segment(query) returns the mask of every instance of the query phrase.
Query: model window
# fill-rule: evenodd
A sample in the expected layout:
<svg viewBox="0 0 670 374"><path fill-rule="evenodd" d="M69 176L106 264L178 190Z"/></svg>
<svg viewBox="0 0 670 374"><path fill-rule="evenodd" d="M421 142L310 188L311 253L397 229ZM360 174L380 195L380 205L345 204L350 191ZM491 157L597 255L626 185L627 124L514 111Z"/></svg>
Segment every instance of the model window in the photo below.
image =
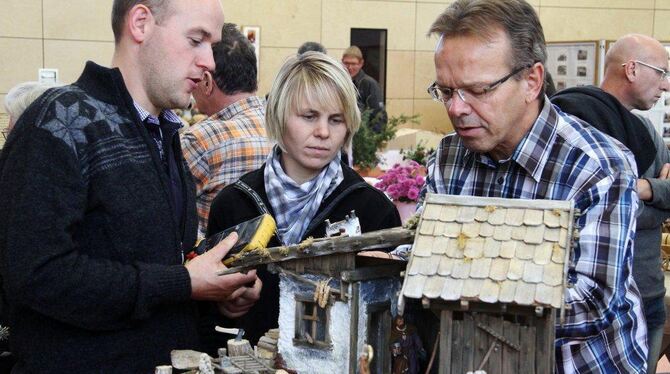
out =
<svg viewBox="0 0 670 374"><path fill-rule="evenodd" d="M328 319L329 305L322 309L315 301L300 299L296 299L297 312L296 317L296 332L294 340L298 343L309 345L318 348L330 348L330 338L328 328Z"/></svg>

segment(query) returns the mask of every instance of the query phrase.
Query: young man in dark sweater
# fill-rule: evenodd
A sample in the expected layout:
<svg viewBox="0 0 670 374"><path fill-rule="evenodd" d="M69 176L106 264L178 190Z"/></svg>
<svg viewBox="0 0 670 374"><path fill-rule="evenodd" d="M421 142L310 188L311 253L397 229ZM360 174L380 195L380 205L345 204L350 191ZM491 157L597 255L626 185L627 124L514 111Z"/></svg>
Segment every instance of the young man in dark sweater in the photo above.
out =
<svg viewBox="0 0 670 374"><path fill-rule="evenodd" d="M152 372L155 366L169 363L171 349L199 348L192 300L225 300L241 285L256 281L255 273L216 277L215 272L224 268L220 261L235 240L234 235L206 254L184 265L184 252L194 245L197 225L193 182L184 165L178 138L179 119L168 108L185 107L203 73L214 69L211 44L220 40L223 15L219 0L114 0L111 19L116 43L111 70L89 62L75 84L47 91L21 117L0 155L0 268L2 278L3 314L11 329L12 349L18 358L14 373Z"/></svg>

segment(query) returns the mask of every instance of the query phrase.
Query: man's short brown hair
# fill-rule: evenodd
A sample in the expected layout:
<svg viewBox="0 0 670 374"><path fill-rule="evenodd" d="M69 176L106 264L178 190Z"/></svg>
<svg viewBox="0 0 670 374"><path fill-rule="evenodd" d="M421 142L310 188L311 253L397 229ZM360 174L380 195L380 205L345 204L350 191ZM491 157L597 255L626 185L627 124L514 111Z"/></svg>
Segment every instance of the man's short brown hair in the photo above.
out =
<svg viewBox="0 0 670 374"><path fill-rule="evenodd" d="M111 20L112 28L114 34L115 42L118 43L121 38L126 15L135 5L142 4L149 8L157 22L160 22L168 16L170 7L170 0L114 0L113 4Z"/></svg>
<svg viewBox="0 0 670 374"><path fill-rule="evenodd" d="M511 46L510 69L531 65L537 62L545 63L547 54L543 30L536 12L532 6L523 0L456 0L435 20L430 29L429 35L434 34L444 38L459 36L472 36L487 41L501 28L508 36Z"/></svg>
<svg viewBox="0 0 670 374"><path fill-rule="evenodd" d="M352 57L360 59L358 60L363 60L363 56L362 52L358 46L352 45L345 50L343 54L343 58L346 57Z"/></svg>

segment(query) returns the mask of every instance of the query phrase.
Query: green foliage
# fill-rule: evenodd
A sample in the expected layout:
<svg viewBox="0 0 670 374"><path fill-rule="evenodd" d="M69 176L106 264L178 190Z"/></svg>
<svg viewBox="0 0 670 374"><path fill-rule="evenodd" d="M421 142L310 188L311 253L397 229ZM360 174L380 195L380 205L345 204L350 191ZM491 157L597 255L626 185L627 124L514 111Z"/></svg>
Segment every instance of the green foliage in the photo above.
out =
<svg viewBox="0 0 670 374"><path fill-rule="evenodd" d="M384 112L379 112L372 118L372 110L365 110L362 115L360 128L353 138L353 156L354 164L362 168L373 168L378 164L379 160L376 153L384 147L387 142L395 137L398 126L410 122L418 125L419 115L407 116L403 114L396 117L392 115L385 126L379 126L381 131L377 132L373 131L373 124L379 123L385 114Z"/></svg>
<svg viewBox="0 0 670 374"><path fill-rule="evenodd" d="M403 156L403 160L412 160L420 164L425 166L427 161L429 157L435 150L434 148L427 149L424 141L419 141L415 148L411 148L406 150L402 149L401 148L400 152Z"/></svg>

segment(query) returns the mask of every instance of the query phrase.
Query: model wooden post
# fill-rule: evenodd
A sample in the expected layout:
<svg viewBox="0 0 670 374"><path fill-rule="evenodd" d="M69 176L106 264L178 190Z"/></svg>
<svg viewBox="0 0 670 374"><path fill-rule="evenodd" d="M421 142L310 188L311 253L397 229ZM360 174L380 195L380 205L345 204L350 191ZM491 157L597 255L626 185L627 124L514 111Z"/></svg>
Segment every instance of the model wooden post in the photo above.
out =
<svg viewBox="0 0 670 374"><path fill-rule="evenodd" d="M228 353L229 357L242 356L251 355L249 356L254 356L254 353L248 340L244 339L239 340L231 339L227 342L228 349Z"/></svg>

